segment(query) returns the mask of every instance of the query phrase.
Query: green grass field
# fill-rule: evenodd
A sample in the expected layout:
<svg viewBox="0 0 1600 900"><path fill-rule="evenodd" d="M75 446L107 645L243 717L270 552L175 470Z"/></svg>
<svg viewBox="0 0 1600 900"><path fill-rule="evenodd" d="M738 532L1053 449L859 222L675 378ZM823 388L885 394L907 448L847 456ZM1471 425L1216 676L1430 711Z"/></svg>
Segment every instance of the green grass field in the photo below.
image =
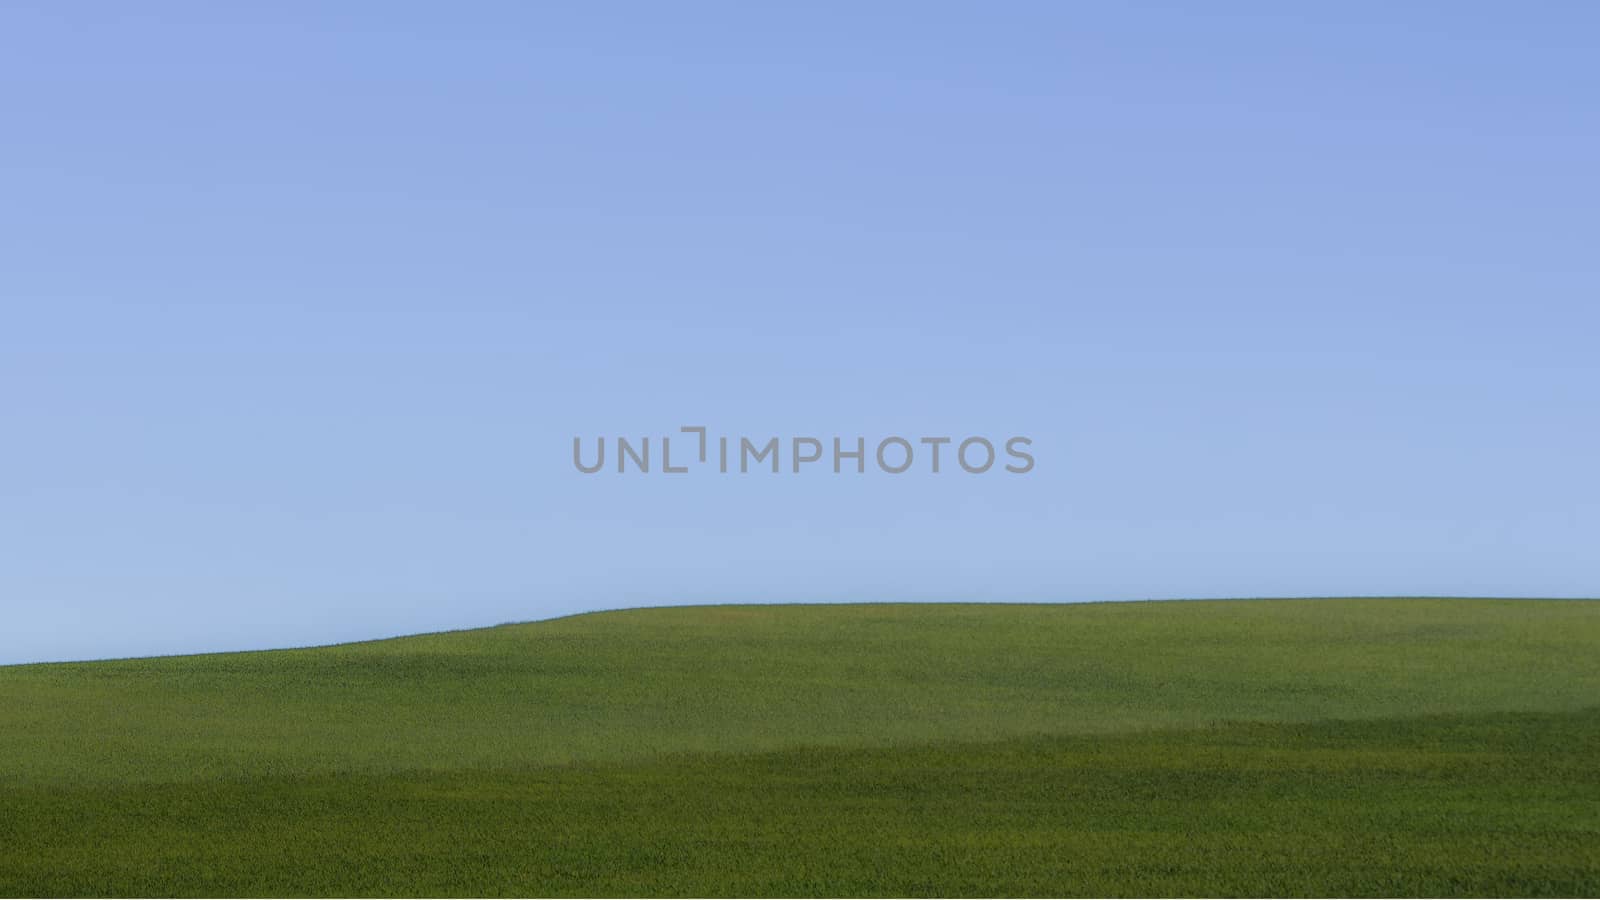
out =
<svg viewBox="0 0 1600 900"><path fill-rule="evenodd" d="M1358 599L1057 605L894 605L703 607L639 610L315 649L0 668L0 895L928 895L1600 895L1600 601Z"/></svg>

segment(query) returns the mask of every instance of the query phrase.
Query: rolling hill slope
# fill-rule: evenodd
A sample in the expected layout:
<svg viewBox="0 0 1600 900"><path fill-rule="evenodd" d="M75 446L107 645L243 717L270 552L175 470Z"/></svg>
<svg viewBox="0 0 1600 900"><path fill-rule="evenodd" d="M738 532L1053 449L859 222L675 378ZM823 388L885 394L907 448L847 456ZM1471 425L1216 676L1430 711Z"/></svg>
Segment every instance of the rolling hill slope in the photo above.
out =
<svg viewBox="0 0 1600 900"><path fill-rule="evenodd" d="M1600 878L1600 602L1362 599L1061 605L908 605L701 607L639 610L315 649L0 668L0 894L1255 894L1596 894Z"/></svg>

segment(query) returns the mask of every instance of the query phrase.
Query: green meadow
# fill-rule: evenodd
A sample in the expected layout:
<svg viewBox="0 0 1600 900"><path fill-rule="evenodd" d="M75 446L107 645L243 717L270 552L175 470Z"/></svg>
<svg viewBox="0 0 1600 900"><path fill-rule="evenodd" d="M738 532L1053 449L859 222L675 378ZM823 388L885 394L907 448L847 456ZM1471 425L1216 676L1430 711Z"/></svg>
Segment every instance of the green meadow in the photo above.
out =
<svg viewBox="0 0 1600 900"><path fill-rule="evenodd" d="M0 895L1385 895L1600 895L1600 601L1425 599L1327 599L1032 605L733 606L644 609L312 649L0 667Z"/></svg>

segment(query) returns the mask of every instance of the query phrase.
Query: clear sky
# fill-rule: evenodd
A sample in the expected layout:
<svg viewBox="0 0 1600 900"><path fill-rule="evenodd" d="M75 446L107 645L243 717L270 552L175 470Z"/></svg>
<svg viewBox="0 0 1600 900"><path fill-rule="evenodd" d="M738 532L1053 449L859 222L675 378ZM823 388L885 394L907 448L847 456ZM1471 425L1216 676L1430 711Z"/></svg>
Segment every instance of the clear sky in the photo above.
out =
<svg viewBox="0 0 1600 900"><path fill-rule="evenodd" d="M1600 595L1600 361L1600 7L1586 3L1065 4L93 4L17 2L0 7L0 662L283 646L482 625L627 605L728 601L1041 600L1348 594ZM571 464L572 437L664 435L688 424L735 436L1030 436L1035 471L835 476L826 462L798 475L580 475Z"/></svg>

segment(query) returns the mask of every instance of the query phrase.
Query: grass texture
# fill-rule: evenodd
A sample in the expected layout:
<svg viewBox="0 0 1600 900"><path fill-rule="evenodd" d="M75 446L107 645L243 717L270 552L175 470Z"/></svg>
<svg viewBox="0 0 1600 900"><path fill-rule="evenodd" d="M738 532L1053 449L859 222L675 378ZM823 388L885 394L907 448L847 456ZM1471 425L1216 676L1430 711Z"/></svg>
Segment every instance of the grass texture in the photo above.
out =
<svg viewBox="0 0 1600 900"><path fill-rule="evenodd" d="M1428 895L1600 895L1600 603L1588 601L1355 599L1059 605L903 605L700 607L631 611L315 649L0 668L0 895Z"/></svg>

